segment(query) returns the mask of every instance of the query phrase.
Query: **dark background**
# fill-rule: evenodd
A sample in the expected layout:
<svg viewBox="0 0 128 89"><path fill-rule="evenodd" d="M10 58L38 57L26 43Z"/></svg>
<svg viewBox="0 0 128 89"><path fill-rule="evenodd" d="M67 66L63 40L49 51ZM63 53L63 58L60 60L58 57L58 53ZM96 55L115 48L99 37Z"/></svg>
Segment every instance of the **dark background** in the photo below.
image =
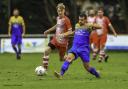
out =
<svg viewBox="0 0 128 89"><path fill-rule="evenodd" d="M9 18L12 14L12 10L15 8L18 8L20 11L20 13L24 18L26 24L26 28L27 34L41 34L50 27L56 23L56 15L57 17L56 9L56 5L61 2L65 4L67 8L66 9L66 14L71 20L73 27L77 20L77 18L78 16L81 11L82 6L86 6L86 2L84 5L84 2L88 1L92 3L98 3L102 6L103 6L105 11L105 15L109 17L112 23L117 31L118 34L127 34L128 32L128 1L126 0L0 0L0 34L7 34L8 30L8 22Z"/></svg>

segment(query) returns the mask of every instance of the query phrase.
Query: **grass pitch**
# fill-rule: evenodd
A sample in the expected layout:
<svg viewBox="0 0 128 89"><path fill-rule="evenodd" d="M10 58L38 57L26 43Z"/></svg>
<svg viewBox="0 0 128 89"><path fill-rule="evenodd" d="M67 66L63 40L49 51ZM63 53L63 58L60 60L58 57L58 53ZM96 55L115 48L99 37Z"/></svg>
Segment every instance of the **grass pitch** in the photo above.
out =
<svg viewBox="0 0 128 89"><path fill-rule="evenodd" d="M79 59L73 62L69 69L64 76L65 77L61 80L56 79L53 74L54 70L60 70L61 64L62 66L62 62L59 62L57 53L52 53L50 57L49 69L48 74L47 76L36 76L35 72L34 71L37 66L41 65L41 60L42 54L23 54L22 60L16 60L14 54L0 54L0 89L128 89L128 52L109 52L110 57L108 63L98 63L97 61L91 60L91 65L95 67L98 71L99 69L101 73L101 79L97 79L93 76L86 72L83 67L81 60Z"/></svg>

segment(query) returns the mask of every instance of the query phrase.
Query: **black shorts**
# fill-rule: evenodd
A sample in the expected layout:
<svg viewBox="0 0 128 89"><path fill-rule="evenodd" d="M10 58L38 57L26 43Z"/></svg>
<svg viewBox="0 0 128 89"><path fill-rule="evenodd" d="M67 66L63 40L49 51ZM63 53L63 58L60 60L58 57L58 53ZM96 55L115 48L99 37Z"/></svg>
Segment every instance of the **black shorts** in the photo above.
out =
<svg viewBox="0 0 128 89"><path fill-rule="evenodd" d="M50 42L49 41L48 45L52 50L56 49L55 45L54 45Z"/></svg>

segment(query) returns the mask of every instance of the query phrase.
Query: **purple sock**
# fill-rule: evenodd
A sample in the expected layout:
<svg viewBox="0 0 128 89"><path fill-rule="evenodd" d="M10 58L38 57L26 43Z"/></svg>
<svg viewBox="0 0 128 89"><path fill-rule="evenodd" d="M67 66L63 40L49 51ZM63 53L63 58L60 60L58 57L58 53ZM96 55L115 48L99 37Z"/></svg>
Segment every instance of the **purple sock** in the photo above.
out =
<svg viewBox="0 0 128 89"><path fill-rule="evenodd" d="M65 61L62 66L60 74L63 76L64 74L67 70L70 64L70 62L66 61Z"/></svg>
<svg viewBox="0 0 128 89"><path fill-rule="evenodd" d="M91 67L88 71L93 75L95 75L98 79L100 77L99 73L94 69L96 68Z"/></svg>

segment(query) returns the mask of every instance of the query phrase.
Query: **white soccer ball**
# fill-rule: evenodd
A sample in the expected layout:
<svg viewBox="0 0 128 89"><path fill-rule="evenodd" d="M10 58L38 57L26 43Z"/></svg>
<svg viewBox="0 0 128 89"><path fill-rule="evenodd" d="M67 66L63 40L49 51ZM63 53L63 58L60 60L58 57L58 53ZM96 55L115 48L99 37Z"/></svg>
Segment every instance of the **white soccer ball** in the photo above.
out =
<svg viewBox="0 0 128 89"><path fill-rule="evenodd" d="M36 67L35 72L38 76L43 76L44 75L46 70L45 69L45 68L41 66L37 66L39 67Z"/></svg>

